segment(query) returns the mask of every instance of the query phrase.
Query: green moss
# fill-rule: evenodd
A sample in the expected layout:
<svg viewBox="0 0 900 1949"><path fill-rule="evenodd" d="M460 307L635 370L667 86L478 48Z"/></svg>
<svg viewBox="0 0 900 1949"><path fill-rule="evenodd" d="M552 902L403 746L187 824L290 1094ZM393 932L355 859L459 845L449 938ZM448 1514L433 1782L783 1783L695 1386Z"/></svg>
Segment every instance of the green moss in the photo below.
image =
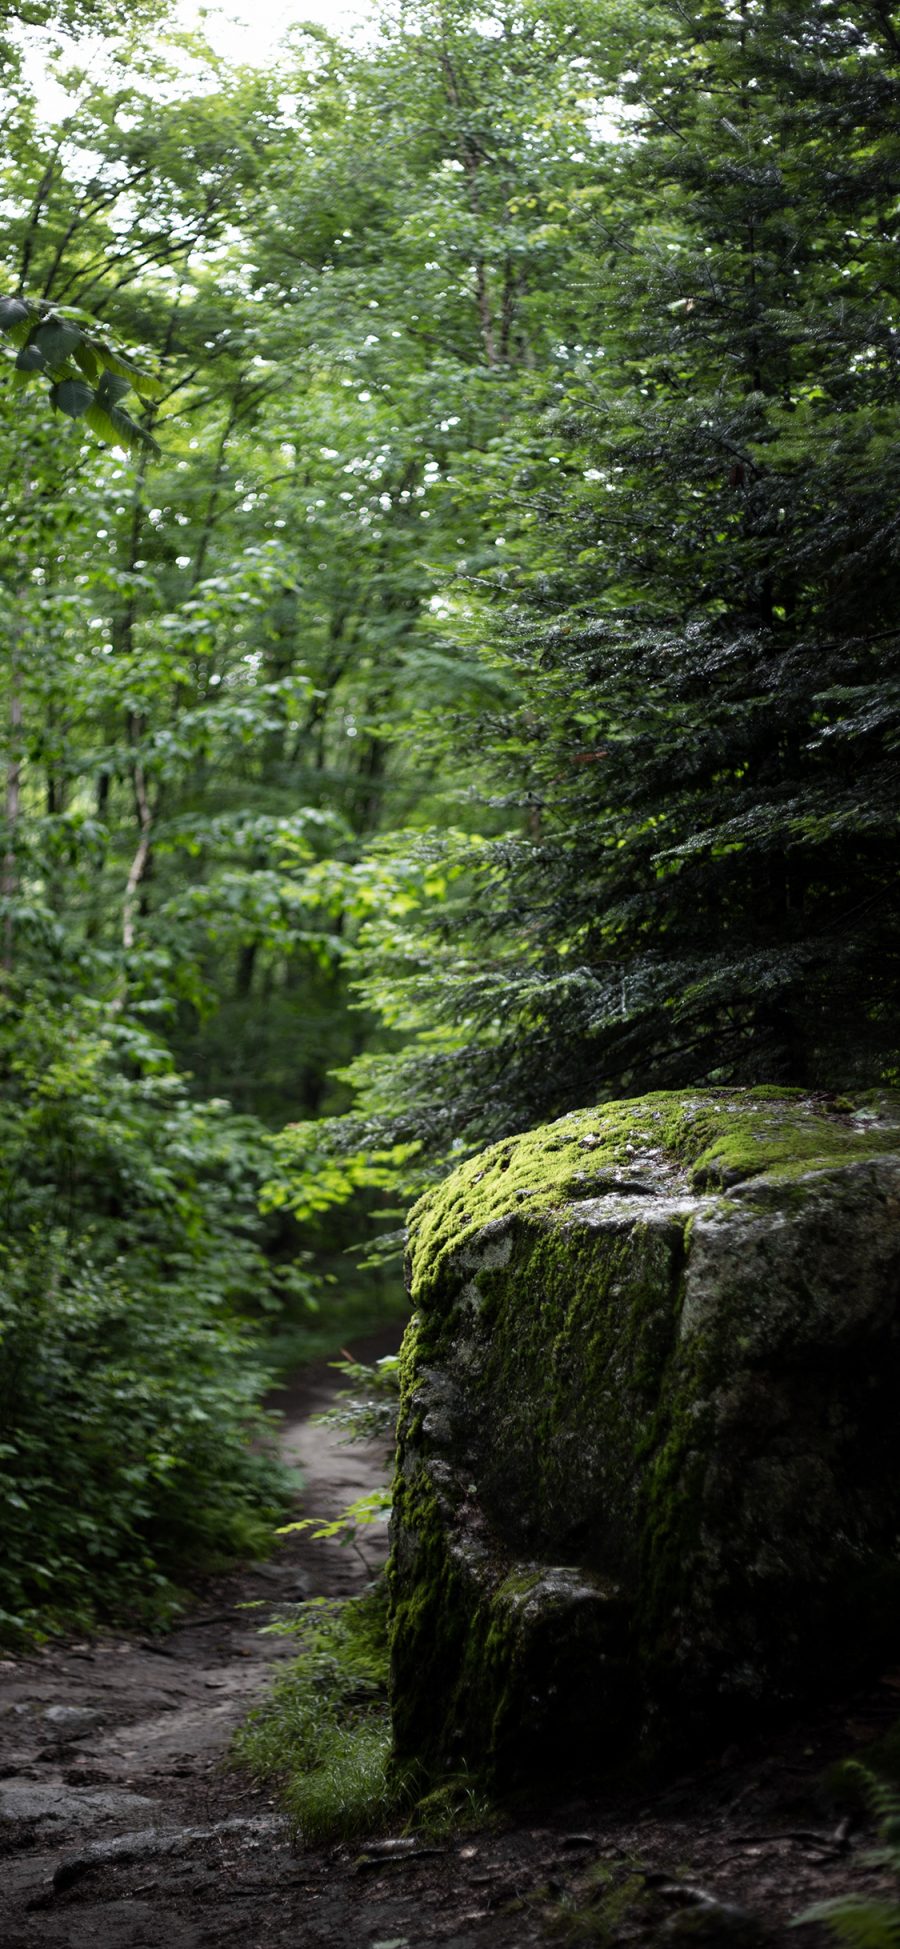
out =
<svg viewBox="0 0 900 1949"><path fill-rule="evenodd" d="M401 1539L402 1562L395 1547L388 1568L390 1615L391 1691L395 1749L400 1758L426 1757L440 1744L445 1723L444 1674L457 1668L464 1649L464 1631L460 1627L460 1597L447 1550L441 1515L432 1485L421 1467L410 1475L400 1471L395 1478L393 1495L394 1527ZM402 1412L400 1438L404 1436Z"/></svg>
<svg viewBox="0 0 900 1949"><path fill-rule="evenodd" d="M659 1189L726 1187L765 1172L787 1177L891 1150L894 1124L887 1135L879 1114L896 1117L899 1107L894 1099L881 1101L815 1098L764 1086L753 1090L662 1092L577 1112L536 1130L500 1142L464 1163L434 1190L426 1194L410 1212L411 1291L414 1304L425 1307L439 1305L449 1263L489 1225L518 1213L534 1217L576 1200Z"/></svg>
<svg viewBox="0 0 900 1949"><path fill-rule="evenodd" d="M577 1654L605 1674L587 1713L596 1710L598 1738L610 1745L633 1699L622 1665L628 1628L615 1571L634 1568L635 1443L654 1441L659 1377L674 1342L682 1251L679 1225L612 1234L553 1227L531 1215L518 1221L507 1264L479 1274L481 1300L470 1384L490 1432L477 1469L483 1523L458 1561L448 1546L448 1529L466 1529L464 1477L444 1486L415 1455L430 1371L440 1366L451 1329L440 1314L421 1313L403 1355L405 1378L400 1431L401 1464L395 1484L395 1554L391 1564L393 1708L398 1753L452 1764L456 1734L464 1751L478 1727L478 1749L494 1769L513 1775L531 1737L566 1753L574 1731L563 1714L555 1727L541 1726L544 1692L557 1664L562 1695L566 1661ZM584 1531L592 1534L596 1557L570 1589L547 1583L546 1564L577 1564ZM572 1441L584 1455L585 1506L572 1510ZM530 1629L529 1600L540 1590L541 1642ZM536 1400L535 1371L547 1382ZM461 1429L448 1436L452 1447L466 1436Z"/></svg>
<svg viewBox="0 0 900 1949"><path fill-rule="evenodd" d="M496 1598L497 1603L504 1606L517 1601L525 1600L540 1586L541 1574L538 1568L512 1572L504 1578L497 1591Z"/></svg>
<svg viewBox="0 0 900 1949"><path fill-rule="evenodd" d="M495 1777L515 1778L532 1742L563 1762L593 1721L599 1763L615 1761L638 1709L631 1667L630 1613L618 1590L643 1575L658 1613L672 1607L694 1512L681 1474L697 1425L661 1400L662 1382L676 1342L685 1251L683 1218L601 1231L570 1218L549 1224L543 1208L515 1212L502 1262L476 1268L466 1394L473 1425L488 1430L476 1471L483 1524L475 1543L484 1556L482 1577L448 1549L448 1531L467 1529L459 1481L441 1491L422 1462L399 1471L394 1492L399 1553L392 1566L392 1693L397 1751L434 1765L453 1763L456 1751L478 1751ZM400 1457L416 1452L431 1371L445 1369L451 1345L458 1347L459 1321L440 1306L423 1308L404 1347ZM565 1667L576 1659L599 1674L589 1698L548 1717L546 1699L566 1696ZM596 1602L576 1600L547 1584L545 1567L569 1562L595 1583ZM540 1637L530 1630L529 1600L540 1593ZM467 1438L462 1427L447 1436L454 1454Z"/></svg>
<svg viewBox="0 0 900 1949"><path fill-rule="evenodd" d="M693 1189L731 1186L763 1173L784 1180L882 1153L896 1146L896 1125L889 1131L848 1109L845 1100L823 1102L797 1096L754 1091L753 1109L748 1110L732 1100L717 1099L711 1104L696 1105L693 1099L672 1136L673 1151L688 1163L690 1183Z"/></svg>
<svg viewBox="0 0 900 1949"><path fill-rule="evenodd" d="M561 1942L591 1944L596 1949L615 1949L615 1945L637 1938L648 1921L668 1919L658 1915L658 1905L647 1888L643 1869L630 1864L612 1865L601 1863L594 1866L575 1888L548 1910L545 1917L553 1938Z"/></svg>
<svg viewBox="0 0 900 1949"><path fill-rule="evenodd" d="M485 1303L478 1336L477 1371L470 1384L495 1426L479 1471L480 1496L505 1542L519 1554L562 1563L582 1560L578 1538L587 1529L594 1539L593 1566L614 1576L627 1565L631 1544L634 1459L653 1440L660 1378L677 1329L677 1295L683 1248L678 1224L618 1232L581 1229L575 1221L557 1227L530 1216L517 1222L508 1266L478 1277ZM581 1459L578 1474L582 1494L574 1493L572 1455L575 1444Z"/></svg>
<svg viewBox="0 0 900 1949"><path fill-rule="evenodd" d="M486 1790L483 1781L463 1767L417 1799L408 1827L428 1840L438 1841L473 1829L484 1830L497 1824L497 1806Z"/></svg>

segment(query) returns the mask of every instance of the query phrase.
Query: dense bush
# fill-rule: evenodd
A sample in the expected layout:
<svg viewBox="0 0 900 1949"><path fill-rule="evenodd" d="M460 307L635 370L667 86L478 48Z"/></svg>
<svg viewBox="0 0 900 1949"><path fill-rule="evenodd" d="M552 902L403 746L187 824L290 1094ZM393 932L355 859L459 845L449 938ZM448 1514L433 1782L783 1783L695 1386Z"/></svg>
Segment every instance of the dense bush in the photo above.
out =
<svg viewBox="0 0 900 1949"><path fill-rule="evenodd" d="M27 1008L0 1015L3 1090L1 1195L6 1235L0 1258L0 1630L8 1634L132 1609L147 1617L166 1613L182 1570L246 1548L258 1549L283 1500L283 1483L267 1450L258 1402L265 1378L262 1357L240 1311L272 1288L261 1246L255 1200L264 1149L263 1134L216 1102L196 1106L150 1037L121 1020L98 1026L85 1003L42 1015L35 997Z"/></svg>

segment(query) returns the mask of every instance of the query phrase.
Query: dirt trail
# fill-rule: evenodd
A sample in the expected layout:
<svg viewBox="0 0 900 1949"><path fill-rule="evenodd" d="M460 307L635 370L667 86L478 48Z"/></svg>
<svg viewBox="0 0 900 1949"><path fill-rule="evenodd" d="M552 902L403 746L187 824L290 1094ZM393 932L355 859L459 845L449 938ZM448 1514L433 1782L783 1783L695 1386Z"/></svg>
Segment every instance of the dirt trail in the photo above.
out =
<svg viewBox="0 0 900 1949"><path fill-rule="evenodd" d="M164 1638L117 1636L47 1648L34 1656L0 1659L0 1942L3 1949L49 1945L111 1949L253 1941L242 1918L245 1896L252 1909L253 1890L234 1886L240 1863L296 1878L296 1864L273 1806L221 1769L229 1739L276 1664L293 1650L290 1640L260 1636L260 1625L282 1605L310 1595L345 1595L360 1587L365 1573L352 1551L289 1537L275 1558L206 1582L200 1603ZM279 1440L285 1460L303 1469L302 1511L329 1517L386 1479L384 1444L346 1443L311 1419L328 1406L341 1382L325 1365L301 1375L272 1399L284 1418ZM353 1347L362 1360L396 1349L399 1329ZM380 1527L366 1546L373 1567L387 1546Z"/></svg>
<svg viewBox="0 0 900 1949"><path fill-rule="evenodd" d="M352 1553L293 1536L277 1557L206 1585L199 1607L163 1640L118 1637L48 1648L38 1656L0 1661L0 1949L358 1949L522 1949L568 1941L642 1946L678 1942L812 1948L819 1931L787 1932L786 1919L809 1902L846 1889L873 1892L884 1887L883 1873L865 1862L865 1840L837 1825L818 1781L829 1760L882 1729L897 1713L900 1675L782 1735L736 1751L643 1800L632 1792L580 1800L439 1844L407 1841L315 1851L293 1849L274 1803L222 1765L231 1733L291 1643L258 1635L260 1621L286 1601L315 1594L347 1594L364 1575ZM332 1398L336 1377L324 1367L301 1377L281 1397L284 1455L304 1466L304 1511L332 1515L383 1479L385 1457L378 1447L342 1444L309 1420ZM391 1350L382 1340L353 1348L362 1359ZM576 1908L583 1913L574 1935L565 1923Z"/></svg>

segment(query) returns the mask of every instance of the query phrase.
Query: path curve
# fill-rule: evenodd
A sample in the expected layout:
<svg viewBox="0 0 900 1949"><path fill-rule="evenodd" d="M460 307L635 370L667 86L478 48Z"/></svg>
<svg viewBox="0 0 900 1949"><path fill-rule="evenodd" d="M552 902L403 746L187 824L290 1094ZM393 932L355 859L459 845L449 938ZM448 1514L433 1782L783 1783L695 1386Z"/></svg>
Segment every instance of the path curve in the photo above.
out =
<svg viewBox="0 0 900 1949"><path fill-rule="evenodd" d="M313 1595L349 1595L365 1582L365 1570L353 1552L300 1535L287 1537L275 1557L205 1582L201 1600L164 1638L118 1634L0 1659L0 1941L5 1949L137 1949L137 1945L182 1949L208 1942L243 1944L248 1938L229 1909L219 1922L169 1913L170 1903L196 1905L205 1911L217 1901L205 1887L213 1860L216 1880L229 1882L242 1856L284 1856L288 1843L273 1804L221 1769L232 1733L267 1683L273 1666L295 1650L290 1639L260 1636L260 1625L287 1603ZM328 1518L387 1479L389 1461L383 1443L348 1443L313 1419L330 1405L344 1381L330 1364L303 1371L270 1402L283 1417L278 1441L284 1460L303 1471L297 1511ZM397 1349L400 1327L354 1345L354 1357L369 1362ZM387 1549L381 1526L366 1541L372 1569Z"/></svg>

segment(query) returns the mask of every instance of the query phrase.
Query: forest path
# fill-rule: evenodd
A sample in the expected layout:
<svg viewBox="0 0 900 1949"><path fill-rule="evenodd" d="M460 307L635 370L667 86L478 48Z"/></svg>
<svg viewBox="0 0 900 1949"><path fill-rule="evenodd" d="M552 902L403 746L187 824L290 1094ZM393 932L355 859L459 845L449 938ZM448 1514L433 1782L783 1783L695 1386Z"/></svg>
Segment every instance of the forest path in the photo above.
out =
<svg viewBox="0 0 900 1949"><path fill-rule="evenodd" d="M787 1932L786 1919L809 1902L839 1891L883 1892L890 1878L868 1863L855 1835L838 1828L820 1784L826 1763L896 1718L900 1671L848 1704L830 1707L777 1738L752 1742L656 1792L631 1789L520 1815L498 1830L460 1835L435 1845L418 1840L294 1850L273 1800L224 1765L230 1736L292 1641L258 1635L264 1617L298 1596L350 1594L365 1576L352 1552L294 1535L275 1558L206 1584L201 1602L164 1640L122 1636L57 1646L0 1665L0 1949L524 1949L576 1940L643 1948L686 1940L751 1949L824 1943L821 1931ZM279 1398L284 1455L304 1467L303 1509L330 1516L385 1478L385 1455L379 1445L345 1444L310 1420L330 1402L340 1381L324 1366L301 1375ZM391 1350L397 1335L353 1348L363 1360Z"/></svg>
<svg viewBox="0 0 900 1949"><path fill-rule="evenodd" d="M288 1537L274 1558L204 1582L202 1597L164 1638L124 1634L46 1647L37 1654L0 1659L0 1939L3 1949L58 1945L60 1949L137 1949L137 1945L192 1949L194 1944L253 1942L253 1885L247 1887L240 1868L253 1866L256 1897L271 1883L277 1863L293 1884L297 1866L272 1803L222 1768L230 1737L264 1687L274 1664L296 1651L291 1639L261 1636L259 1627L285 1604L311 1595L344 1596L359 1588L367 1574L353 1550L313 1542L303 1534ZM386 1480L389 1464L383 1443L348 1443L313 1419L332 1403L343 1380L325 1364L300 1373L271 1399L283 1418L278 1441L285 1461L302 1469L301 1512L329 1517ZM357 1359L373 1360L398 1347L397 1326L353 1347ZM379 1525L370 1531L364 1548L373 1571L386 1552L386 1531Z"/></svg>

